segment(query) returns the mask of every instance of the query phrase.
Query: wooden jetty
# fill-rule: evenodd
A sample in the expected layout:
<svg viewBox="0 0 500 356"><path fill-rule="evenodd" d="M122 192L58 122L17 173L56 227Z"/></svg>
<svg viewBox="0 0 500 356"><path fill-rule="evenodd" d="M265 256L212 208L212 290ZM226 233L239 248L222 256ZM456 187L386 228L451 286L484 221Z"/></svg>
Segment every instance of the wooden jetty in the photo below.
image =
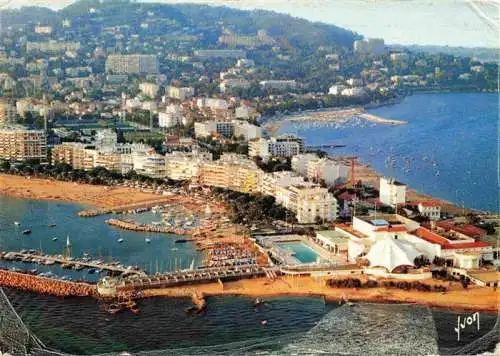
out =
<svg viewBox="0 0 500 356"><path fill-rule="evenodd" d="M45 255L35 251L33 252L10 252L0 253L0 258L4 260L12 260L21 261L27 263L34 263L48 265L58 264L65 268L69 268L82 269L82 267L88 269L102 270L122 275L125 274L141 274L143 272L137 268L126 266L122 266L116 263L102 263L95 261L86 261L69 257Z"/></svg>

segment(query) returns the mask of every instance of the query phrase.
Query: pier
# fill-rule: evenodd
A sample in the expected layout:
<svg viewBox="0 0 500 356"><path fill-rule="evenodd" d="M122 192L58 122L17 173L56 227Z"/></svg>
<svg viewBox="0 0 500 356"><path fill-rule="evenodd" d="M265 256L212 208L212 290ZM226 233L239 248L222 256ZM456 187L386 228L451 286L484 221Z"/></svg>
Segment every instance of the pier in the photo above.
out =
<svg viewBox="0 0 500 356"><path fill-rule="evenodd" d="M190 270L152 275L153 276L131 276L121 279L112 279L108 277L102 279L99 283L97 289L100 296L106 298L113 297L117 297L121 295L140 295L142 290L173 287L183 285L189 285L216 282L220 281L271 276L276 274L267 268L256 265L246 265L244 266L236 266Z"/></svg>
<svg viewBox="0 0 500 356"><path fill-rule="evenodd" d="M121 266L118 262L106 263L98 261L86 261L69 257L44 255L36 251L29 251L27 252L10 252L0 253L0 259L12 261L19 261L27 263L33 263L47 265L59 264L64 268L73 268L77 270L84 269L89 269L102 270L120 275L129 274L143 274L144 272L135 267L127 266L129 267Z"/></svg>

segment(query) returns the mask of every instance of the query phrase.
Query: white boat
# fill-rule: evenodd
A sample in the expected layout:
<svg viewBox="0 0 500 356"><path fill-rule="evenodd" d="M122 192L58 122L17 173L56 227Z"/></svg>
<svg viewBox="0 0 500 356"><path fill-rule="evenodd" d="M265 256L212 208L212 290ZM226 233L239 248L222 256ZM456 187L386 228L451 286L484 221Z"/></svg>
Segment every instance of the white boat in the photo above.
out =
<svg viewBox="0 0 500 356"><path fill-rule="evenodd" d="M20 222L16 221L14 221L14 225L19 226L20 226Z"/></svg>
<svg viewBox="0 0 500 356"><path fill-rule="evenodd" d="M56 241L59 239L57 237L53 237L52 240L52 241Z"/></svg>
<svg viewBox="0 0 500 356"><path fill-rule="evenodd" d="M120 243L123 243L125 241L123 240L125 239L121 238L117 240L119 244Z"/></svg>
<svg viewBox="0 0 500 356"><path fill-rule="evenodd" d="M150 243L151 241L151 239L147 238L145 240L146 243Z"/></svg>

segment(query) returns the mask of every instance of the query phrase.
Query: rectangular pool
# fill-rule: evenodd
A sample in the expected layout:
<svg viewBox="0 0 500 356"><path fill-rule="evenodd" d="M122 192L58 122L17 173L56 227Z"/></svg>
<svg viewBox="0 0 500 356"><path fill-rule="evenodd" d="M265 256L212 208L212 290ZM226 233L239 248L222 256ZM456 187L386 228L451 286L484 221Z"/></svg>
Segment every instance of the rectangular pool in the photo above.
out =
<svg viewBox="0 0 500 356"><path fill-rule="evenodd" d="M277 246L286 253L287 252L292 251L296 259L302 263L315 263L319 261L320 256L310 247L306 244L297 240L296 242L283 242L277 243Z"/></svg>

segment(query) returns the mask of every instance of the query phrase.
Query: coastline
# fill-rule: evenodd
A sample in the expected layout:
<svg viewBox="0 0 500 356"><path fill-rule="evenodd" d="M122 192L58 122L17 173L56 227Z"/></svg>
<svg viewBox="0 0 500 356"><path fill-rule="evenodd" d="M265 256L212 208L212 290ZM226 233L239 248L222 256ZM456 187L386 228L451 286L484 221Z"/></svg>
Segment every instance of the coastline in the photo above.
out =
<svg viewBox="0 0 500 356"><path fill-rule="evenodd" d="M190 297L195 294L207 297L216 296L243 296L255 298L292 296L301 297L322 297L329 302L344 302L385 303L412 304L454 310L470 310L495 313L500 311L500 298L492 288L487 288L472 286L465 290L457 283L452 283L452 288L447 292L421 292L413 290L409 291L382 287L362 289L346 288L335 288L324 285L324 281L305 276L299 277L286 276L273 280L262 278L251 279L220 283L214 283L158 289L143 290L143 298L164 297ZM448 285L450 282L428 281L442 285Z"/></svg>

